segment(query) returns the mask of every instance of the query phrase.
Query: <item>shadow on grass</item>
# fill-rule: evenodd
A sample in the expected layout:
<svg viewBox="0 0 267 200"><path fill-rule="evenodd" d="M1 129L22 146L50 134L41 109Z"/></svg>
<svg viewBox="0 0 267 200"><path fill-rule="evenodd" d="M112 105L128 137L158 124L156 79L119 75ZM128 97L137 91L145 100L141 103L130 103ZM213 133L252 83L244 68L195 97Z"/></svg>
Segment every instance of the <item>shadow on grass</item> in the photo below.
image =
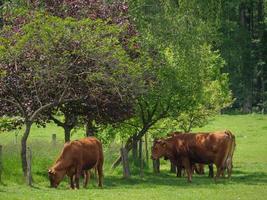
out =
<svg viewBox="0 0 267 200"><path fill-rule="evenodd" d="M231 179L224 178L220 178L216 184L212 178L207 177L207 174L201 176L199 175L193 175L192 183L188 183L186 177L177 178L175 174L170 173L166 171L162 171L160 174L156 175L150 172L146 172L144 178L141 178L137 175L133 176L129 179L125 179L117 175L108 175L104 177L104 189L112 190L113 189L128 189L155 188L165 186L170 186L174 188L181 188L186 189L199 188L216 187L216 185L233 185L231 186L240 185L267 185L267 173L261 172L247 172L239 170L235 170ZM46 185L46 181L39 184L35 182L33 187L30 189L37 190L50 189L48 179ZM92 178L89 183L88 190L93 189L98 189L97 182L96 178ZM68 182L65 180L60 186L57 190L70 190ZM4 188L0 188L0 192L5 192Z"/></svg>
<svg viewBox="0 0 267 200"><path fill-rule="evenodd" d="M267 173L261 172L246 172L238 170L235 170L235 171L232 178L231 177L231 182L236 183L252 185L265 184L267 183Z"/></svg>
<svg viewBox="0 0 267 200"><path fill-rule="evenodd" d="M216 185L214 179L207 177L207 175L200 176L196 175L193 176L192 183L188 183L186 177L177 178L174 174L162 172L161 174L155 175L151 173L146 173L143 179L137 176L134 176L129 179L124 179L117 176L109 176L105 177L104 182L105 189L119 188L121 187L128 188L133 186L137 189L140 185L140 188L147 188L155 186L162 186L167 185L165 186L181 187L185 188L190 187L204 187ZM241 184L250 185L256 185L267 184L267 174L262 172L253 172L255 173L240 171L236 170L233 174L231 179L224 178L220 178L216 184L233 185Z"/></svg>

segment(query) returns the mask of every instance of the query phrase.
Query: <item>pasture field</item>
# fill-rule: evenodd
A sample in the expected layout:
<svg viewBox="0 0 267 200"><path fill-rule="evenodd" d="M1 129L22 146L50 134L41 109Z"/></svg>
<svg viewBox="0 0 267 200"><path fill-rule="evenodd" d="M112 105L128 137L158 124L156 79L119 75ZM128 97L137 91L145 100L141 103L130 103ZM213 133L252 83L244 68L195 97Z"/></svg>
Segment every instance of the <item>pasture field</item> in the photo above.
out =
<svg viewBox="0 0 267 200"><path fill-rule="evenodd" d="M15 132L4 133L0 133L0 144L3 145L3 161L4 169L2 178L4 183L0 183L0 200L14 199L19 200L44 200L49 199L53 200L62 199L91 199L95 200L100 199L128 200L139 199L167 200L180 199L205 199L241 200L246 199L250 200L267 199L267 115L262 115L253 114L249 115L226 115L218 116L206 126L194 131L203 130L208 131L230 129L236 136L236 141L237 145L234 157L234 166L232 180L222 179L216 184L207 175L201 176L193 175L193 183L187 183L186 178L176 178L174 174L169 173L169 163L165 161L161 161L161 173L157 175L152 174L152 166L146 168L144 178L140 178L138 174L138 168L135 167L132 178L128 180L122 179L121 167L113 171L110 168L112 160L115 158L118 152L114 146L105 149L104 185L103 189L99 189L96 185L96 179L91 179L88 189L70 190L68 185L68 181L64 180L60 185L58 189L53 189L49 188L49 182L47 176L47 170L52 164L61 150L63 143L63 130L51 124L44 129L42 128L33 127L28 143L33 151L33 169L34 187L31 188L25 185L22 176L19 153L20 146L15 141ZM57 133L57 144L54 148L51 143L51 133ZM71 139L82 137L82 131L78 131ZM21 134L19 133L18 142Z"/></svg>

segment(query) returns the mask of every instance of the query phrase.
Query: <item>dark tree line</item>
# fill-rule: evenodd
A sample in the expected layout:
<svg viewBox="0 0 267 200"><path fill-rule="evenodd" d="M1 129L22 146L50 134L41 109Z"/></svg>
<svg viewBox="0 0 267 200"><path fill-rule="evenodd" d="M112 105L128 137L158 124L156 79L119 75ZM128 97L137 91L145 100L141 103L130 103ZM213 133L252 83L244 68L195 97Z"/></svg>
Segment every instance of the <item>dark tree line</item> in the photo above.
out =
<svg viewBox="0 0 267 200"><path fill-rule="evenodd" d="M267 38L266 15L266 8L267 4L265 0L242 0L238 1L223 1L222 14L222 22L221 31L222 35L219 47L226 62L226 66L223 70L229 73L230 81L230 86L236 99L232 107L245 113L249 113L253 111L260 112L266 112L267 102L266 103L267 91L266 87L267 85Z"/></svg>

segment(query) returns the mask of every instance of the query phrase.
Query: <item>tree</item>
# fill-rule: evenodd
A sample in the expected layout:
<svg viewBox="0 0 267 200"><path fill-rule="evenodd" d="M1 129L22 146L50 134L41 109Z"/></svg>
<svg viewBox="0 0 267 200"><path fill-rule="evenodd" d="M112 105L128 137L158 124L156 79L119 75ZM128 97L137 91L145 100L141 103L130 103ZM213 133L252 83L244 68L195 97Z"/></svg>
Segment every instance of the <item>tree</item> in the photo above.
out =
<svg viewBox="0 0 267 200"><path fill-rule="evenodd" d="M224 62L217 51L212 50L211 45L206 44L210 42L209 31L209 24L200 18L195 16L193 12L188 12L189 7L184 8L183 6L191 6L191 4L179 4L179 8L173 4L166 3L164 7L150 1L146 1L150 3L148 8L143 5L136 5L141 2L134 2L134 8L141 8L139 9L134 9L135 15L146 15L143 13L148 13L146 18L139 18L138 24L137 28L142 32L144 48L143 52L149 52L148 59L145 61L148 73L144 75L149 90L137 100L135 118L125 124L136 128L137 132L131 134L124 147L129 151L133 148L133 138L140 140L148 130L155 126L162 120L166 118L176 119L190 110L196 111L200 107L215 111L227 106L231 101L231 94L228 87L228 82L227 75L221 73L221 69L224 65ZM120 163L121 159L119 156L112 166L115 167ZM164 23L159 23L162 19L164 17Z"/></svg>
<svg viewBox="0 0 267 200"><path fill-rule="evenodd" d="M25 22L4 27L1 33L1 39L0 54L1 62L0 66L3 73L0 82L0 95L1 103L10 115L19 115L24 119L24 123L26 127L25 132L22 138L22 149L21 153L23 170L26 174L26 143L33 123L44 123L47 119L43 111L60 106L67 103L91 103L90 98L96 96L101 98L102 90L108 92L117 93L123 101L128 102L127 95L132 88L136 88L138 81L131 83L138 76L139 66L132 61L119 41L120 35L123 30L123 28L101 20L92 20L88 19L78 20L71 18L63 19L39 12L30 12Z"/></svg>
<svg viewBox="0 0 267 200"><path fill-rule="evenodd" d="M120 94L116 91L109 89L115 85L104 85L99 93L95 94L93 98L88 98L88 102L85 102L77 104L70 103L59 107L56 110L48 112L48 118L53 121L59 126L64 128L66 142L70 140L70 131L77 125L83 126L83 124L86 124L86 134L88 135L93 134L92 122L96 120L98 124L103 123L114 123L122 120L128 117L131 113L131 109L129 103L125 102ZM61 18L72 17L77 19L88 18L95 20L100 19L108 20L108 23L117 24L125 30L121 31L119 41L127 52L132 57L136 57L137 53L131 46L131 40L135 38L136 33L128 18L128 6L126 3L117 1L112 3L107 3L101 0L85 1L84 0L78 1L51 1L47 0L42 3L38 1L32 1L31 6L35 8L44 7L48 12ZM61 121L55 116L59 113L63 114L65 120ZM122 83L122 85L127 85L127 83ZM82 89L87 91L87 88Z"/></svg>

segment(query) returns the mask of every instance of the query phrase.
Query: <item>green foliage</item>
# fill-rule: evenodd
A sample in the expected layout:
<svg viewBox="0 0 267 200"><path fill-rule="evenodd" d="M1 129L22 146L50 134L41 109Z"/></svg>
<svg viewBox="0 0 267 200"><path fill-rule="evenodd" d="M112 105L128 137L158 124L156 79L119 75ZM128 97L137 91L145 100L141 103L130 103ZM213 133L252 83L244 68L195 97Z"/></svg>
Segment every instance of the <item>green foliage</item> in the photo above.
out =
<svg viewBox="0 0 267 200"><path fill-rule="evenodd" d="M57 70L63 70L65 65L70 66L70 64L77 64L71 62L72 56L79 56L78 61L83 62L81 61L93 60L98 68L98 73L92 74L92 76L88 76L88 81L96 81L100 79L104 76L104 72L100 70L104 63L110 62L114 62L117 68L113 72L114 76L119 75L122 65L126 66L129 62L125 53L118 40L122 29L114 25L110 25L106 21L85 19L80 21L70 18L62 19L57 17L53 17L42 13L36 13L34 20L22 28L22 34L15 34L10 39L12 42L12 39L16 41L16 45L9 49L10 51L9 55L7 55L9 59L13 58L13 60L21 56L22 56L29 47L32 51L40 53L38 58L33 58L25 63L23 64L38 67L45 67L43 63L49 64L60 68ZM114 81L115 77L113 77L110 81ZM18 55L15 58L14 55ZM37 59L40 59L39 63Z"/></svg>
<svg viewBox="0 0 267 200"><path fill-rule="evenodd" d="M139 123L142 123L142 118L148 119L153 112L152 121L157 121L167 116L183 124L189 122L193 115L199 122L192 126L200 126L204 125L208 118L232 103L232 97L228 83L228 75L221 72L225 63L218 51L214 50L212 44L217 41L217 30L220 26L220 12L221 2L214 1L210 2L207 7L207 2L189 1L154 1L147 0L130 2L130 11L133 15L139 31L142 33L141 38L144 50L148 52L148 56L154 60L146 63L153 81L148 91L139 100L139 106L137 110L139 118Z"/></svg>
<svg viewBox="0 0 267 200"><path fill-rule="evenodd" d="M12 117L2 116L0 119L0 131L9 131L19 128L21 128L21 124L23 123L23 119L19 117Z"/></svg>

